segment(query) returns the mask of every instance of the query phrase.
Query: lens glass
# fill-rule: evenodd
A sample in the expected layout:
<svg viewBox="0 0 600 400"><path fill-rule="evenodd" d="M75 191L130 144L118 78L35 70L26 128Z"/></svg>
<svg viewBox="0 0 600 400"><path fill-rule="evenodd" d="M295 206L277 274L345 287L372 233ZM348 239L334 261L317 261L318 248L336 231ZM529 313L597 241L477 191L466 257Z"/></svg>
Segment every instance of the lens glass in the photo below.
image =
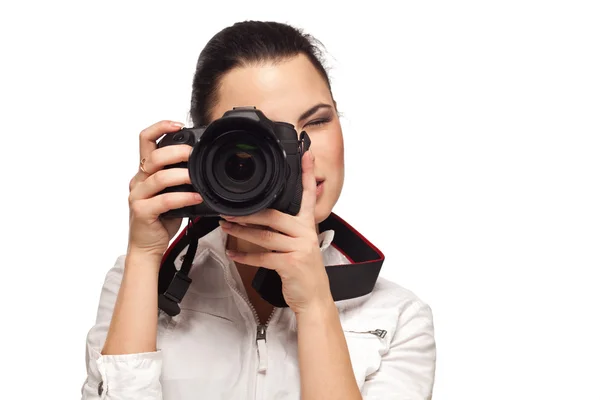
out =
<svg viewBox="0 0 600 400"><path fill-rule="evenodd" d="M256 169L256 165L253 155L246 151L239 150L228 157L225 163L225 172L229 178L235 181L242 182L247 181L254 176ZM243 145L237 145L236 148L240 149L246 147Z"/></svg>
<svg viewBox="0 0 600 400"><path fill-rule="evenodd" d="M285 174L286 160L276 137L269 132L264 132L260 126L246 123L237 130L223 124L221 133L217 130L205 132L190 159L189 168L192 181L198 185L207 205L221 213L227 213L225 210L259 210L275 201L285 184Z"/></svg>

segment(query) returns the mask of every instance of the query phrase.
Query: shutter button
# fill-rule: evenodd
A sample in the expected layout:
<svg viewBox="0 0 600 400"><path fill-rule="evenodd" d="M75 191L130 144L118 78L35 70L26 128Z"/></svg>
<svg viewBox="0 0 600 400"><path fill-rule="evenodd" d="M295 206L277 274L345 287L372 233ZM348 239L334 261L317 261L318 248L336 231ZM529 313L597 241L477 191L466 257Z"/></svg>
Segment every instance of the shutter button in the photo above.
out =
<svg viewBox="0 0 600 400"><path fill-rule="evenodd" d="M99 385L98 386L98 394L99 396L102 395L103 391L103 381L100 381Z"/></svg>

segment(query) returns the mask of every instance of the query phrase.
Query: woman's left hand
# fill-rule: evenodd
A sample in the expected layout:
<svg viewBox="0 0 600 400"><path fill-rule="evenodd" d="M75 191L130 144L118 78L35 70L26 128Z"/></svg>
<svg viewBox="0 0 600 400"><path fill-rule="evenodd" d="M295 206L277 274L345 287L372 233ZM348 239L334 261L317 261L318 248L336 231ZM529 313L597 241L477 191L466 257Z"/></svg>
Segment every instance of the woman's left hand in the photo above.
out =
<svg viewBox="0 0 600 400"><path fill-rule="evenodd" d="M311 152L305 152L302 161L302 178L303 190L301 206L298 214L294 216L272 209L265 209L249 216L221 216L227 221L221 221L222 229L228 234L267 249L265 252L247 253L228 251L228 257L239 263L275 270L281 276L283 296L289 306L297 315L332 301L328 277L324 266L315 224L316 188L316 181L314 173L314 157ZM249 224L254 226L240 225Z"/></svg>

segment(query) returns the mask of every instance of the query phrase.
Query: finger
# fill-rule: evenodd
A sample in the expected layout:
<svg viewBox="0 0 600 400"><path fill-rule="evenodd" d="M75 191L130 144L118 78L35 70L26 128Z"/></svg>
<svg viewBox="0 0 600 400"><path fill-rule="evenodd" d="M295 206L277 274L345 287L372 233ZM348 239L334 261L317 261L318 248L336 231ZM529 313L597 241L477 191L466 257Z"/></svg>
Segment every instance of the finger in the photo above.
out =
<svg viewBox="0 0 600 400"><path fill-rule="evenodd" d="M196 205L201 203L202 199L198 193L188 192L171 192L155 196L148 199L138 200L132 203L131 208L135 215L142 216L153 219L157 218L162 214L168 211L188 206Z"/></svg>
<svg viewBox="0 0 600 400"><path fill-rule="evenodd" d="M144 161L144 168L145 172L139 168L135 176L130 180L129 187L130 193L136 185L146 180L150 176L168 165L175 164L182 162L187 162L193 148L188 145L172 145L152 151L148 157Z"/></svg>
<svg viewBox="0 0 600 400"><path fill-rule="evenodd" d="M140 184L134 187L130 194L130 198L133 200L150 198L165 189L169 187L187 184L191 184L188 170L183 168L169 168L171 169L161 170L153 174Z"/></svg>
<svg viewBox="0 0 600 400"><path fill-rule="evenodd" d="M309 215L313 217L316 203L316 180L314 172L314 155L309 151L304 154L302 158L302 182L303 188L301 205L299 215Z"/></svg>
<svg viewBox="0 0 600 400"><path fill-rule="evenodd" d="M153 150L146 158L144 165L144 169L151 175L162 169L166 166L188 161L193 148L188 145L172 145Z"/></svg>
<svg viewBox="0 0 600 400"><path fill-rule="evenodd" d="M224 232L235 237L257 245L269 250L281 252L289 252L294 250L294 239L290 237L266 228L254 228L233 223L226 221L219 221L220 224Z"/></svg>
<svg viewBox="0 0 600 400"><path fill-rule="evenodd" d="M179 122L163 120L152 125L141 131L139 138L140 159L148 158L150 154L156 147L156 140L160 138L163 134L177 131L184 127L184 124Z"/></svg>
<svg viewBox="0 0 600 400"><path fill-rule="evenodd" d="M262 209L264 210L245 216L221 216L226 220L240 224L248 224L269 227L286 235L292 237L299 237L303 235L302 225L298 224L294 217L290 215L274 209Z"/></svg>
<svg viewBox="0 0 600 400"><path fill-rule="evenodd" d="M283 254L274 253L270 252L265 252L249 253L227 250L226 253L231 259L243 264L258 267L262 267L273 270L279 270L281 265L284 265Z"/></svg>
<svg viewBox="0 0 600 400"><path fill-rule="evenodd" d="M143 173L142 171L138 171L130 181L129 184L129 189L130 193L133 191L136 186L145 180L148 176L148 175Z"/></svg>

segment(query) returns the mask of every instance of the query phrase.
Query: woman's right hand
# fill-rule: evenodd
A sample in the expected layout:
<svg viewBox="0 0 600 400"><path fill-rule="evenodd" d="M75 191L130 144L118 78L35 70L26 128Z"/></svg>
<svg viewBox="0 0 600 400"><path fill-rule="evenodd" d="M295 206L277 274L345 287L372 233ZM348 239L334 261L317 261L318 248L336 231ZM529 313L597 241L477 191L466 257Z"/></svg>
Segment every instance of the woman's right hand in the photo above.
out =
<svg viewBox="0 0 600 400"><path fill-rule="evenodd" d="M139 252L154 256L161 257L168 247L170 241L178 231L181 226L182 218L175 218L167 219L159 218L161 214L170 210L199 204L203 201L197 192L177 192L157 194L168 187L191 183L188 170L184 168L173 168L163 169L165 166L182 162L187 162L192 149L190 145L175 145L167 146L157 149L156 140L166 133L176 132L185 125L177 122L167 121L161 121L143 130L140 134L140 160L144 160L135 176L131 179L129 187L130 193L129 198L130 220L128 252Z"/></svg>

